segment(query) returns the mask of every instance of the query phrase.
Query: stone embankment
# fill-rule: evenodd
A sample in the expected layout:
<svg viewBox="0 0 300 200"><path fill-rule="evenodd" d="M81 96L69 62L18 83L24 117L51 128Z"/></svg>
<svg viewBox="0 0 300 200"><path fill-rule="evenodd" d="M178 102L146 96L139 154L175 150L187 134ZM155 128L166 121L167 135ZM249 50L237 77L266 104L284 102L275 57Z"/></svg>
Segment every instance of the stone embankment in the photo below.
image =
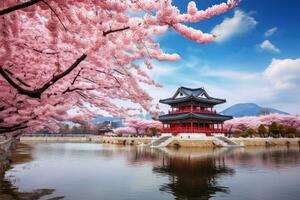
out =
<svg viewBox="0 0 300 200"><path fill-rule="evenodd" d="M102 142L102 143L115 144L130 145L134 145L149 144L153 139L157 139L157 137L103 137Z"/></svg>
<svg viewBox="0 0 300 200"><path fill-rule="evenodd" d="M281 146L296 145L300 145L300 138L230 138L232 141L237 143L246 147L257 146ZM214 139L213 137L209 137L206 139L198 139L200 140L194 139L178 139L171 142L168 146L187 147L214 147Z"/></svg>
<svg viewBox="0 0 300 200"><path fill-rule="evenodd" d="M232 140L238 143L241 143L245 145L246 146L276 146L293 145L300 145L300 138L233 138Z"/></svg>
<svg viewBox="0 0 300 200"><path fill-rule="evenodd" d="M114 137L106 136L84 135L80 135L75 135L25 135L20 137L20 142L75 142L82 143L86 142L101 143L111 144L128 145L136 145L149 144L153 140L157 139L157 137ZM229 138L238 144L246 146L279 146L296 145L300 145L300 138ZM213 137L205 137L200 139L174 138L172 142L167 146L170 147L215 147L214 140L216 139Z"/></svg>
<svg viewBox="0 0 300 200"><path fill-rule="evenodd" d="M10 139L0 138L0 176L2 175L9 166L10 164L10 162L8 158L10 148L11 148L13 143L13 139Z"/></svg>
<svg viewBox="0 0 300 200"><path fill-rule="evenodd" d="M24 135L20 137L20 141L23 142L66 142L83 143L87 142L102 143L102 136L92 135L78 135L80 134L72 135L65 135L57 134L54 134L50 135Z"/></svg>
<svg viewBox="0 0 300 200"><path fill-rule="evenodd" d="M80 134L72 135L66 135L54 134L52 135L24 135L20 137L20 141L23 142L66 142L83 143L87 142L100 143L114 144L129 145L134 145L147 144L151 142L151 140L155 139L156 138L148 137L111 137L107 136L87 135L78 135Z"/></svg>

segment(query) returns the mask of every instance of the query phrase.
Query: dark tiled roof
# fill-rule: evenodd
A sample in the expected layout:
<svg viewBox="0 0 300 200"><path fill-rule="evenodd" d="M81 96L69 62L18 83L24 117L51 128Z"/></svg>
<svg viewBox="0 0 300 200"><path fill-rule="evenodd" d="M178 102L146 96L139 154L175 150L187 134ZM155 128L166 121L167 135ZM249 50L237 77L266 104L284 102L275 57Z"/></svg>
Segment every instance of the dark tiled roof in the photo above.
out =
<svg viewBox="0 0 300 200"><path fill-rule="evenodd" d="M214 104L212 105L223 103L227 101L225 99L221 99L210 97L203 88L197 88L193 89L184 87L179 87L176 92L173 96L173 97L167 99L163 99L158 102L162 103L169 104L184 102L186 101L193 100L199 102L210 104ZM180 92L184 94L186 95L184 97L176 98L176 97Z"/></svg>
<svg viewBox="0 0 300 200"><path fill-rule="evenodd" d="M196 97L200 95L206 91L202 88L197 88L193 89L184 87L180 87L179 90L181 90L183 92L188 96L194 96Z"/></svg>
<svg viewBox="0 0 300 200"><path fill-rule="evenodd" d="M225 101L227 100L212 98L203 98L191 96L185 96L187 97L179 98L175 98L163 99L159 101L161 103L170 104L184 102L189 100L193 100L199 102L201 102L211 104L215 104L213 105L223 103L227 102Z"/></svg>
<svg viewBox="0 0 300 200"><path fill-rule="evenodd" d="M180 120L183 119L194 118L202 120L209 120L216 121L220 121L222 122L233 118L231 116L227 116L218 114L210 114L198 113L188 112L186 113L173 114L163 115L159 116L159 120L162 121Z"/></svg>

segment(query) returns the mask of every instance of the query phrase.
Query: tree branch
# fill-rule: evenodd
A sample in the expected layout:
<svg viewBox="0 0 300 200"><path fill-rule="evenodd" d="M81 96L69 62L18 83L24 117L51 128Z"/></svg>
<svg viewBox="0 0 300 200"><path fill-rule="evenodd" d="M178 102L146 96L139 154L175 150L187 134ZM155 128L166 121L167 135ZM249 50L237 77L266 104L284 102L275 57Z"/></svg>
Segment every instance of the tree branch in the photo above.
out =
<svg viewBox="0 0 300 200"><path fill-rule="evenodd" d="M16 80L20 81L19 82L27 87L32 87L26 83L22 80L20 78L16 77Z"/></svg>
<svg viewBox="0 0 300 200"><path fill-rule="evenodd" d="M109 74L106 72L99 70L94 70L100 73L103 73L109 76L113 77L118 84L119 85L115 87L120 88L121 88L121 84L117 77L113 76L115 75Z"/></svg>
<svg viewBox="0 0 300 200"><path fill-rule="evenodd" d="M131 28L128 26L126 27L117 29L106 31L103 32L103 36L105 37L107 35L111 33L118 32L129 29Z"/></svg>
<svg viewBox="0 0 300 200"><path fill-rule="evenodd" d="M12 12L25 8L29 7L33 5L42 1L43 0L32 0L22 3L19 4L8 8L6 8L2 10L0 10L0 16L7 14L11 12Z"/></svg>
<svg viewBox="0 0 300 200"><path fill-rule="evenodd" d="M60 53L58 52L45 52L42 50L37 49L29 46L30 45L24 44L23 43L24 46L21 45L21 44L17 44L15 45L21 48L25 48L25 47L30 49L36 52L43 54L50 55L55 55ZM65 50L64 52L66 52Z"/></svg>
<svg viewBox="0 0 300 200"><path fill-rule="evenodd" d="M61 93L64 94L70 92L77 91L79 90L81 91L84 89L79 88L75 88L71 89L69 87L64 91Z"/></svg>
<svg viewBox="0 0 300 200"><path fill-rule="evenodd" d="M49 3L44 0L42 0L43 3L47 5L54 14L58 19L60 23L61 23L65 30L66 32L67 30L66 26L65 26L60 18L54 9L53 9Z"/></svg>
<svg viewBox="0 0 300 200"><path fill-rule="evenodd" d="M0 126L0 133L5 133L12 132L14 131L23 129L28 128L28 125L25 124L29 122L27 121L14 125L10 126Z"/></svg>
<svg viewBox="0 0 300 200"><path fill-rule="evenodd" d="M74 84L79 76L80 76L80 74L82 70L82 67L78 72L76 76L74 78L71 84L71 85L75 85Z"/></svg>
<svg viewBox="0 0 300 200"><path fill-rule="evenodd" d="M32 98L40 98L40 97L42 94L44 92L51 86L56 83L56 82L62 78L67 75L79 65L87 56L88 55L84 54L76 60L68 69L61 73L57 75L55 75L47 82L41 87L37 89L31 90L26 89L20 86L11 79L7 74L2 67L1 65L0 68L0 73L9 84L17 90L19 94L21 94L26 95Z"/></svg>
<svg viewBox="0 0 300 200"><path fill-rule="evenodd" d="M80 76L80 74L82 70L82 68L81 68L76 75L71 83L71 85L75 85L74 84L79 76ZM70 89L70 87L69 87L64 91L63 90L62 94L66 94L65 93L74 91L74 89Z"/></svg>
<svg viewBox="0 0 300 200"><path fill-rule="evenodd" d="M18 77L15 77L16 81L17 80L23 85L27 87L32 87L26 83ZM10 70L6 69L4 71L10 75L13 76L13 74Z"/></svg>
<svg viewBox="0 0 300 200"><path fill-rule="evenodd" d="M67 88L64 92L63 90L63 94L68 93L66 92L80 91L94 90L94 88L83 88L85 89L81 88L71 88L73 89Z"/></svg>

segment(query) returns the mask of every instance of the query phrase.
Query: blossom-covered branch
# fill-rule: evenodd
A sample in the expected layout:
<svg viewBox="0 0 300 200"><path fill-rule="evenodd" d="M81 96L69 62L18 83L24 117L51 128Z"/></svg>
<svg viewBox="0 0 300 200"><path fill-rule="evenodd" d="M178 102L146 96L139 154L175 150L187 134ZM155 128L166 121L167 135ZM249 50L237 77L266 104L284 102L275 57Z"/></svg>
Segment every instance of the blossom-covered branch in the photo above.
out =
<svg viewBox="0 0 300 200"><path fill-rule="evenodd" d="M172 4L172 0L149 0L119 1L111 0L101 1L71 0L67 1L47 0L40 1L28 0L22 3L18 0L1 1L0 8L0 44L0 109L0 127L11 127L27 120L27 128L22 129L22 132L34 131L44 129L58 131L59 124L68 121L84 124L90 122L92 118L104 112L114 116L127 117L129 113L138 110L152 111L156 108L151 96L140 86L144 84L154 87L160 87L160 84L151 79L145 68L151 69L155 66L150 62L155 61L177 61L180 57L177 53L166 53L153 38L158 35L166 33L168 28L172 28L183 36L199 43L205 43L213 41L215 37L200 30L189 27L189 23L197 23L227 11L238 5L239 1L230 0L203 10L198 10L195 3L191 2L188 5L187 13L181 13L179 9ZM115 100L131 102L135 108L119 106ZM31 117L37 115L37 120ZM72 61L76 62L69 66Z"/></svg>
<svg viewBox="0 0 300 200"><path fill-rule="evenodd" d="M22 87L13 81L5 71L0 64L0 73L9 84L16 89L19 93L19 94L26 95L32 98L40 98L43 92L47 90L48 88L54 84L59 80L70 73L73 70L86 58L86 55L84 54L76 60L68 69L61 73L56 75L53 75L53 77L41 87L33 90L29 90ZM20 82L24 84L24 83L22 80L18 79ZM26 84L27 88L29 85Z"/></svg>
<svg viewBox="0 0 300 200"><path fill-rule="evenodd" d="M44 1L42 0L31 0L29 1L15 5L4 9L0 10L0 16L13 12L17 10L23 9L31 6L38 3Z"/></svg>
<svg viewBox="0 0 300 200"><path fill-rule="evenodd" d="M117 29L106 31L103 32L103 36L105 36L112 33L123 31L131 28L128 26L126 27Z"/></svg>

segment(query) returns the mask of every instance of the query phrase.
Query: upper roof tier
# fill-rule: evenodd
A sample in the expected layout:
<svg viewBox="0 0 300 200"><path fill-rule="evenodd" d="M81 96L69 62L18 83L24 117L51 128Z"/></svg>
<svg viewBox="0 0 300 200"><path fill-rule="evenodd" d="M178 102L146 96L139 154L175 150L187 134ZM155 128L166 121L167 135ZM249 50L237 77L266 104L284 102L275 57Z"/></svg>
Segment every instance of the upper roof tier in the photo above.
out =
<svg viewBox="0 0 300 200"><path fill-rule="evenodd" d="M170 98L166 99L162 99L159 101L160 103L169 104L169 105L174 104L190 101L195 101L201 103L209 104L214 105L224 103L227 101L224 99L222 99L214 98L208 95L204 88L197 88L193 89L191 88L181 87L179 88L178 88L175 94Z"/></svg>

